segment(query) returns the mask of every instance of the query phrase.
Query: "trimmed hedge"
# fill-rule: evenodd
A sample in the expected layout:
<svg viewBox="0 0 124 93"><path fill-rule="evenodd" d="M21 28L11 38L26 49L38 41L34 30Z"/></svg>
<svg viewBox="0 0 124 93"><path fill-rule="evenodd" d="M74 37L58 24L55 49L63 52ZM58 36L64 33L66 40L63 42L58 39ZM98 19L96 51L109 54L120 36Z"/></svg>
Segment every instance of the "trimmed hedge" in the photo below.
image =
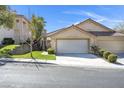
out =
<svg viewBox="0 0 124 93"><path fill-rule="evenodd" d="M106 51L103 53L103 57L106 59L108 59L108 56L112 53L108 51Z"/></svg>
<svg viewBox="0 0 124 93"><path fill-rule="evenodd" d="M50 48L48 49L47 50L48 54L55 54L55 53L54 49Z"/></svg>
<svg viewBox="0 0 124 93"><path fill-rule="evenodd" d="M118 56L114 54L110 54L108 57L108 61L112 63L115 63L116 62L118 57L116 57Z"/></svg>
<svg viewBox="0 0 124 93"><path fill-rule="evenodd" d="M16 42L11 38L4 38L2 42L3 45L7 45L14 44Z"/></svg>
<svg viewBox="0 0 124 93"><path fill-rule="evenodd" d="M99 56L103 57L103 53L107 50L103 49L99 49L98 53L99 51Z"/></svg>
<svg viewBox="0 0 124 93"><path fill-rule="evenodd" d="M109 62L114 63L116 62L118 57L116 57L118 56L110 52L105 50L105 49L100 48L98 52L100 54L98 55L104 58L109 61Z"/></svg>

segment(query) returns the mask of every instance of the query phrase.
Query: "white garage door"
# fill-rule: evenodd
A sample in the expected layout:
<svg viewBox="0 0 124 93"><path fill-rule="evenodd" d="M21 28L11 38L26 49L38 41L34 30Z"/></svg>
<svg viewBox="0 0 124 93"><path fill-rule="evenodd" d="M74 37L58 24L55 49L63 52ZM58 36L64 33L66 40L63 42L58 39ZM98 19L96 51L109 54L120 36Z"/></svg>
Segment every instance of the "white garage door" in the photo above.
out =
<svg viewBox="0 0 124 93"><path fill-rule="evenodd" d="M117 53L124 53L124 41L104 41L100 40L102 41L98 41L98 45L99 47L104 48L112 52Z"/></svg>
<svg viewBox="0 0 124 93"><path fill-rule="evenodd" d="M57 53L88 53L88 40L57 40Z"/></svg>

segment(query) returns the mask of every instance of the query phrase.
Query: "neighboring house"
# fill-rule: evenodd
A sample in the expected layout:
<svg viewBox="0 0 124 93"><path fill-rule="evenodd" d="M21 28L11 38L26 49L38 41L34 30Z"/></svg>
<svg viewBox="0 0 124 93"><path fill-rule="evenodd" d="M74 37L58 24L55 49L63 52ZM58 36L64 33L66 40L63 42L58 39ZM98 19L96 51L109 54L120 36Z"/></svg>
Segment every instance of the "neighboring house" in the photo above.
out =
<svg viewBox="0 0 124 93"><path fill-rule="evenodd" d="M18 44L24 42L29 38L31 37L30 31L31 32L29 29L29 21L22 15L16 15L15 26L13 29L3 28L1 26L0 31L0 45L2 42L3 38L13 38L14 41L15 39L15 43Z"/></svg>
<svg viewBox="0 0 124 93"><path fill-rule="evenodd" d="M50 43L52 48L55 49L56 53L86 53L90 52L90 46L96 45L100 47L108 50L115 53L119 53L123 52L124 54L124 34L120 33L117 32L97 22L91 19L88 19L78 24L74 25L64 28L58 30L53 32L51 32L47 34L50 41L51 41Z"/></svg>

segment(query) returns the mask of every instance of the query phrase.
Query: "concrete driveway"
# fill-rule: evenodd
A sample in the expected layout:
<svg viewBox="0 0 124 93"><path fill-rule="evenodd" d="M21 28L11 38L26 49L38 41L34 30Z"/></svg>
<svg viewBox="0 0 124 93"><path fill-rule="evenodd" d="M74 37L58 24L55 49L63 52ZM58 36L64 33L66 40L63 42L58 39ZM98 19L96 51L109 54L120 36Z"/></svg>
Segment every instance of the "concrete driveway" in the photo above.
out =
<svg viewBox="0 0 124 93"><path fill-rule="evenodd" d="M79 62L84 63L84 62L97 63L95 62L100 63L98 62L102 63L105 62L103 63L108 63L106 61L101 58L98 57L92 54L88 54L84 53L86 54L59 54L57 55L57 59L58 61L62 61L63 63L63 61L70 62Z"/></svg>
<svg viewBox="0 0 124 93"><path fill-rule="evenodd" d="M80 62L85 61L94 59L98 59L98 57L92 54L85 54L87 53L82 54L76 53L78 54L72 54L68 53L70 54L67 53L65 54L58 54L57 57L58 60L64 60L68 61L66 60L71 61L82 61Z"/></svg>
<svg viewBox="0 0 124 93"><path fill-rule="evenodd" d="M60 54L56 56L56 60L40 60L36 59L38 60L30 59L13 59L15 60L11 59L8 59L4 58L6 59L1 59L1 61L6 62L12 62L27 63L33 63L31 62L35 63L38 62L40 64L54 64L62 66L66 66L81 67L96 68L107 68L111 69L109 68L118 69L124 69L124 59L123 54L119 54L118 53L119 57L117 61L119 62L115 63L111 63L104 59L96 56L92 54Z"/></svg>
<svg viewBox="0 0 124 93"><path fill-rule="evenodd" d="M121 59L120 57L117 64L116 62L114 65L114 63L110 63L104 59L96 56L92 54L58 54L57 56L56 63L60 63L65 65L74 66L81 66L79 67L85 66L89 67L104 68L118 68L116 69L120 68L124 69L124 61L123 63L121 62L120 64L120 61L123 61L124 59L124 58Z"/></svg>

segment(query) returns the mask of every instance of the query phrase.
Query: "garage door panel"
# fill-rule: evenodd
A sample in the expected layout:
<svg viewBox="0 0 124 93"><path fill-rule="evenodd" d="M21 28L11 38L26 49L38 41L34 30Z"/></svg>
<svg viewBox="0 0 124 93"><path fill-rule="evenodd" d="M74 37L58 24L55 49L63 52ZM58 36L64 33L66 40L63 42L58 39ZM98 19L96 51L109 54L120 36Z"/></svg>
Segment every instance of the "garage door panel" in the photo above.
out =
<svg viewBox="0 0 124 93"><path fill-rule="evenodd" d="M123 54L124 50L124 41L108 41L100 40L102 41L98 41L98 45L99 47L104 48L112 52L117 53L121 53L122 52Z"/></svg>
<svg viewBox="0 0 124 93"><path fill-rule="evenodd" d="M87 53L88 51L88 40L57 40L57 53Z"/></svg>

